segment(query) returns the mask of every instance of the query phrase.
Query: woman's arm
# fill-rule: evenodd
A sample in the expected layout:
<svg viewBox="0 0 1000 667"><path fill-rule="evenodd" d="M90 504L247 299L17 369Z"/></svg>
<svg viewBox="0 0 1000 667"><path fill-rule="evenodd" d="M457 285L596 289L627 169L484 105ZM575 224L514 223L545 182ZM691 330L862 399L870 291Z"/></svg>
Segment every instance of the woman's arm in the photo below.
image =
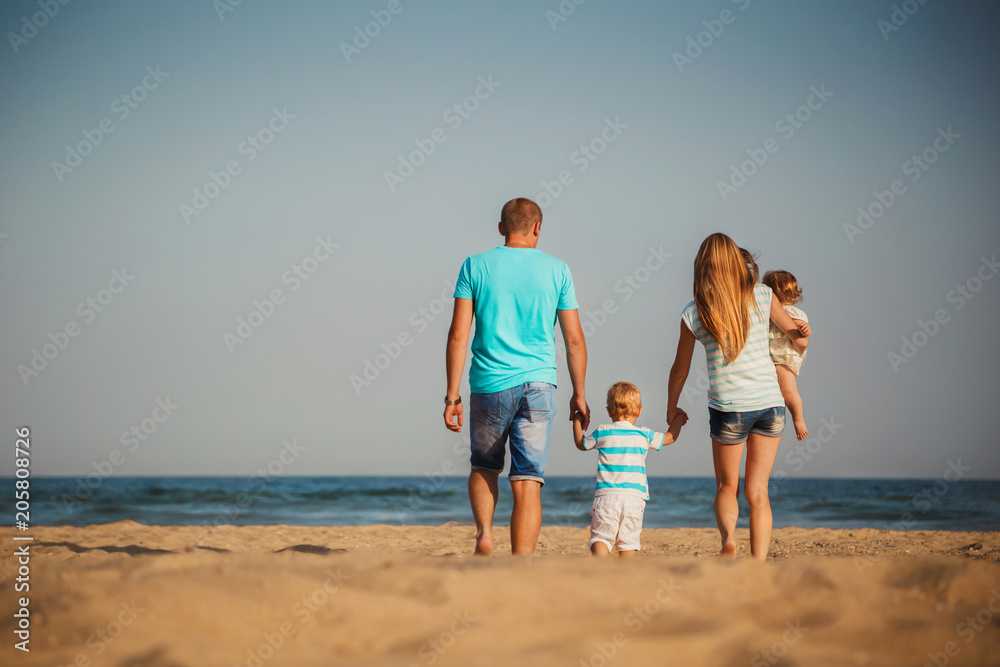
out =
<svg viewBox="0 0 1000 667"><path fill-rule="evenodd" d="M781 305L777 298L772 297L771 301L770 318L778 327L788 335L797 351L801 354L806 351L808 343L808 338L801 331Z"/></svg>
<svg viewBox="0 0 1000 667"><path fill-rule="evenodd" d="M674 361L670 371L668 383L668 396L667 423L672 425L678 413L677 403L686 381L689 371L696 339L691 331L682 319L680 326L680 335Z"/></svg>

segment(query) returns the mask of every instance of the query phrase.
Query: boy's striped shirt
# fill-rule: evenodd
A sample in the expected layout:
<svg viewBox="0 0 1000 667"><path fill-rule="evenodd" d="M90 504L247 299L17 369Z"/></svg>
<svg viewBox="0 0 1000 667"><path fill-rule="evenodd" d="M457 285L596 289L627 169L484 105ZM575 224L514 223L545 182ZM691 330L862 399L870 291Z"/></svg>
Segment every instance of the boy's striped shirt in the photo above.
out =
<svg viewBox="0 0 1000 667"><path fill-rule="evenodd" d="M724 356L718 344L704 327L694 301L690 302L682 313L682 320L705 348L710 382L709 407L722 411L737 412L760 410L784 405L769 347L769 332L772 291L767 285L757 284L754 289L756 308L750 307L751 326L745 346L738 357L728 364L724 364Z"/></svg>
<svg viewBox="0 0 1000 667"><path fill-rule="evenodd" d="M664 434L644 427L638 427L627 421L617 421L612 424L608 424L597 427L591 434L586 434L584 440L584 449L597 449L599 456L595 496L615 494L628 495L649 499L645 462L646 455L649 449L660 450L664 442Z"/></svg>

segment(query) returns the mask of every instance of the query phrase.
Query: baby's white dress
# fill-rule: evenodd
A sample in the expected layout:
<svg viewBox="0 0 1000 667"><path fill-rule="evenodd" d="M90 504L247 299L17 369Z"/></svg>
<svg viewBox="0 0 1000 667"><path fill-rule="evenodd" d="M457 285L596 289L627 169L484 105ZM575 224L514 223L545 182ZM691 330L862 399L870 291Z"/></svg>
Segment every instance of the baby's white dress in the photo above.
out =
<svg viewBox="0 0 1000 667"><path fill-rule="evenodd" d="M806 353L799 354L795 348L790 338L772 321L769 330L769 348L771 357L774 363L788 366L797 377L800 373L801 367L805 359ZM808 322L806 314L800 309L794 306L784 305L783 308L791 318Z"/></svg>

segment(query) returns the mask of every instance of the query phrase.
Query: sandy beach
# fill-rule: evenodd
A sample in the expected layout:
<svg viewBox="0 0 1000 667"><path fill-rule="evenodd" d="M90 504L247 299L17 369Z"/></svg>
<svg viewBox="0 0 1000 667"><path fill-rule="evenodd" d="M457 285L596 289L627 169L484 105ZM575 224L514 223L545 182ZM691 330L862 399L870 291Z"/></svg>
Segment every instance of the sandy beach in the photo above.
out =
<svg viewBox="0 0 1000 667"><path fill-rule="evenodd" d="M543 527L536 558L471 558L473 527L453 524L437 527L151 526L126 521L86 527L37 527L30 532L31 653L15 650L16 571L14 530L0 530L0 563L3 642L0 659L3 665L227 666L240 665L727 665L997 665L1000 641L1000 533L806 529L776 529L771 563L761 564L744 557L724 562L715 557L717 533L714 529L648 529L643 532L644 551L633 562L595 561L586 553L586 528ZM510 549L505 528L498 528L498 554Z"/></svg>

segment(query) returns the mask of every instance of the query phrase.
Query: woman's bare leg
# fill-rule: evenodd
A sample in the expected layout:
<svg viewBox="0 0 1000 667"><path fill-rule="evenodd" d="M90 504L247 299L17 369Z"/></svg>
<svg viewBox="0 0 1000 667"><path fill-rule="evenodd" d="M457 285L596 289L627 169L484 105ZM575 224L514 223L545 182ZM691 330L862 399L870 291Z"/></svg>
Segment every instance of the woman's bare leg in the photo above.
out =
<svg viewBox="0 0 1000 667"><path fill-rule="evenodd" d="M717 490L714 507L722 544L720 555L730 557L735 555L736 547L734 532L739 513L738 502L739 471L743 450L743 443L732 445L725 445L713 440L713 460L717 484Z"/></svg>
<svg viewBox="0 0 1000 667"><path fill-rule="evenodd" d="M787 366L782 364L776 364L777 376L780 390L786 405L792 417L796 433L797 439L802 440L809 435L805 421L802 400L797 388L796 374Z"/></svg>
<svg viewBox="0 0 1000 667"><path fill-rule="evenodd" d="M750 507L750 529L751 555L761 561L766 560L771 539L772 523L772 514L769 502L768 488L770 475L780 442L780 437L766 437L750 432L747 442L747 457L744 486L744 493Z"/></svg>

